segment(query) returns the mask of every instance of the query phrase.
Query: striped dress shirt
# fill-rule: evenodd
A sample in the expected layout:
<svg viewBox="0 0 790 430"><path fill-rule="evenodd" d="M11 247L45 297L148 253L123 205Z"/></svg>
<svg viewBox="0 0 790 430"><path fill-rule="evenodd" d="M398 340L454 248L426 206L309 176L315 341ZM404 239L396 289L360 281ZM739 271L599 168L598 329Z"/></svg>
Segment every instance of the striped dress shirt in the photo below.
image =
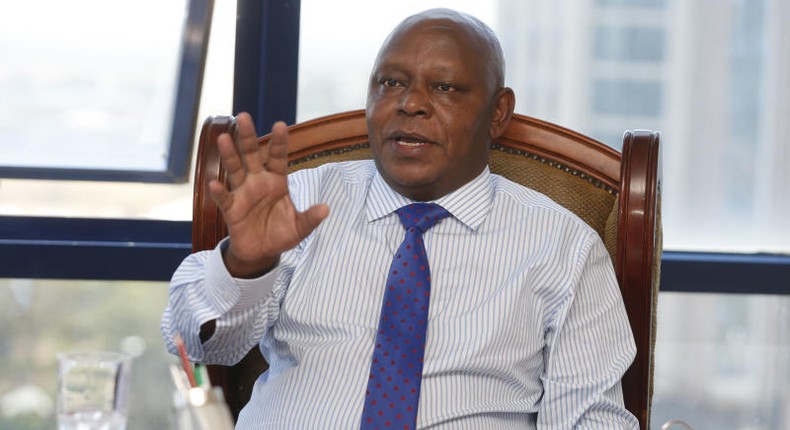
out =
<svg viewBox="0 0 790 430"><path fill-rule="evenodd" d="M635 355L635 345L609 257L597 233L572 213L541 194L493 174L487 168L477 178L452 193L434 201L452 213L423 235L432 273L432 287L423 378L417 423L419 429L638 429L637 420L624 408L620 379ZM241 413L236 429L358 429L388 266L405 233L394 210L412 202L387 186L370 160L326 165L289 174L290 193L298 210L322 202L329 204L331 215L296 248L283 254L277 267L263 277L250 280L231 278L222 261L220 249L192 254L181 264L171 280L169 302L162 319L162 332L169 351L177 353L171 338L178 331L185 339L191 360L232 365L257 344L271 367L255 383L251 400ZM215 334L203 344L199 340L199 326L210 320L217 320Z"/></svg>

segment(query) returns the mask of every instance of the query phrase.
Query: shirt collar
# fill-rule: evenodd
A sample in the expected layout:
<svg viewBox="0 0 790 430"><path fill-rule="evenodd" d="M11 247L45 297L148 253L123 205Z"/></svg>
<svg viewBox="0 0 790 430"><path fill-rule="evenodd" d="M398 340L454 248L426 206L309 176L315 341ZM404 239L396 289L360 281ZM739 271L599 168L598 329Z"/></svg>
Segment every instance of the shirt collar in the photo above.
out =
<svg viewBox="0 0 790 430"><path fill-rule="evenodd" d="M471 181L451 193L431 202L441 205L455 218L472 230L476 230L490 212L493 198L493 187L489 168L487 165L481 174ZM399 208L414 202L393 190L376 171L365 201L366 218L369 223L385 217L393 213Z"/></svg>

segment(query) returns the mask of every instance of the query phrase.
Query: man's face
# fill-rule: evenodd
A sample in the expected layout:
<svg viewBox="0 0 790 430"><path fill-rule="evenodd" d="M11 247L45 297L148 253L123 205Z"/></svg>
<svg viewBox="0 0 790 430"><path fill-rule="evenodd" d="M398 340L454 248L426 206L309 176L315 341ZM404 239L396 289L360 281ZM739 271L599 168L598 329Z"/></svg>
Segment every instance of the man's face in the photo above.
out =
<svg viewBox="0 0 790 430"><path fill-rule="evenodd" d="M488 161L492 117L495 106L495 80L485 63L490 57L479 39L472 37L452 22L430 20L420 22L392 37L380 53L372 72L368 95L366 112L370 143L379 172L388 184L401 194L415 200L432 200L448 194L473 179L482 172Z"/></svg>

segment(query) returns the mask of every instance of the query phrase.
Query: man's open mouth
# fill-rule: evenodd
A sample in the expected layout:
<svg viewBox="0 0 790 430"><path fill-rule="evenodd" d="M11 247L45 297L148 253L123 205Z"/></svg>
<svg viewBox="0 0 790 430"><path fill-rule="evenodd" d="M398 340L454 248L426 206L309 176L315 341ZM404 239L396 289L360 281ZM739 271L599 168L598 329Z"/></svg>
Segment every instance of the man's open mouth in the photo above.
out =
<svg viewBox="0 0 790 430"><path fill-rule="evenodd" d="M424 136L416 134L395 134L389 138L397 144L406 147L417 147L434 143L431 140Z"/></svg>

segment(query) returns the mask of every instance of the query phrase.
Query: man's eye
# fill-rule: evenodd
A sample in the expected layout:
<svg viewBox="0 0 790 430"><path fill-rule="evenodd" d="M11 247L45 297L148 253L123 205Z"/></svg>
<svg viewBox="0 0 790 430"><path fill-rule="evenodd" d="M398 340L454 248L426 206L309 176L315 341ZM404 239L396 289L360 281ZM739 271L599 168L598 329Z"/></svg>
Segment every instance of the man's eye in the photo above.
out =
<svg viewBox="0 0 790 430"><path fill-rule="evenodd" d="M389 78L383 78L379 81L382 86L389 87L396 87L401 86L400 82L395 79Z"/></svg>
<svg viewBox="0 0 790 430"><path fill-rule="evenodd" d="M437 86L436 84L436 89L442 92L451 92L456 90L456 89L453 85L449 84L438 84Z"/></svg>

